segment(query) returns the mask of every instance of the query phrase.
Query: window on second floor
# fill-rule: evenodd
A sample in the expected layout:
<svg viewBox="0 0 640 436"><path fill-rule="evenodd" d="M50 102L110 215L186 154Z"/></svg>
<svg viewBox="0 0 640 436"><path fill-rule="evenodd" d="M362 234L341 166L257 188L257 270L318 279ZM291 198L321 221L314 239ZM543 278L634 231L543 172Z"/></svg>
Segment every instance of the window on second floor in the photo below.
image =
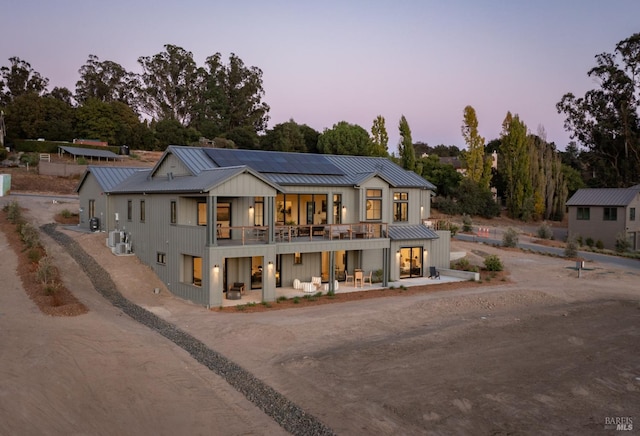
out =
<svg viewBox="0 0 640 436"><path fill-rule="evenodd" d="M636 209L634 208L630 208L629 211L629 220L631 221L635 221L636 215Z"/></svg>
<svg viewBox="0 0 640 436"><path fill-rule="evenodd" d="M403 222L408 221L408 192L395 192L393 195L394 199L393 210L393 217L394 221L399 222Z"/></svg>
<svg viewBox="0 0 640 436"><path fill-rule="evenodd" d="M578 207L577 210L577 220L590 220L590 208L586 207Z"/></svg>
<svg viewBox="0 0 640 436"><path fill-rule="evenodd" d="M132 200L128 200L127 203L127 220L130 221L132 220Z"/></svg>
<svg viewBox="0 0 640 436"><path fill-rule="evenodd" d="M617 208L613 207L605 207L604 210L603 220L606 221L616 221L617 219Z"/></svg>
<svg viewBox="0 0 640 436"><path fill-rule="evenodd" d="M140 222L145 222L146 216L145 204L145 200L140 200Z"/></svg>
<svg viewBox="0 0 640 436"><path fill-rule="evenodd" d="M382 220L382 189L366 189L366 220Z"/></svg>
<svg viewBox="0 0 640 436"><path fill-rule="evenodd" d="M172 224L176 224L177 222L177 202L173 199L170 203L170 223Z"/></svg>
<svg viewBox="0 0 640 436"><path fill-rule="evenodd" d="M203 202L198 202L197 207L197 225L202 226L206 226L207 222L207 203Z"/></svg>

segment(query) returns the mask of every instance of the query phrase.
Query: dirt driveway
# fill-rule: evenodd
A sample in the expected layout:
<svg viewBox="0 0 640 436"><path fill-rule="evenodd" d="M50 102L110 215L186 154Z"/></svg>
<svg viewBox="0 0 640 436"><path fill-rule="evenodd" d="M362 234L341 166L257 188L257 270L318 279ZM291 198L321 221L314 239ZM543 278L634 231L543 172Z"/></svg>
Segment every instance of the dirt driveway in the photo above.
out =
<svg viewBox="0 0 640 436"><path fill-rule="evenodd" d="M638 429L640 417L640 269L625 270L592 263L579 279L570 261L469 243L455 243L454 251L497 253L511 272L511 282L477 288L250 314L212 312L170 296L166 290L157 295L150 290L161 286L149 270L131 258L111 256L104 245L104 235L72 233L85 250L104 264L125 296L191 334L245 368L340 434L603 434L609 418L630 418ZM0 271L3 283L0 299L0 434L278 434L284 431L242 396L170 342L132 321L97 295L69 257L52 243L51 249L65 275L67 285L90 309L89 314L74 318L52 318L41 315L22 292L12 273L11 256L3 256ZM30 201L34 216L46 221L55 205L35 199ZM8 253L0 236L1 253Z"/></svg>

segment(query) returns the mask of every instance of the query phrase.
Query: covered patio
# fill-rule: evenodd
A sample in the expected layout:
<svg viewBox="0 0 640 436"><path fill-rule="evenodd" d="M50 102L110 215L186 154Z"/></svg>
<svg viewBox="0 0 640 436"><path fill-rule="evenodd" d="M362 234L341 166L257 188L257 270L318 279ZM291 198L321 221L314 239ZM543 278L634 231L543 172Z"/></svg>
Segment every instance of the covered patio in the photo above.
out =
<svg viewBox="0 0 640 436"><path fill-rule="evenodd" d="M354 286L351 280L346 284L342 281L338 282L338 289L335 293L337 294L375 290L393 287L398 288L402 286L409 287L440 284L445 283L460 282L469 280L468 278L449 276L442 272L439 279L432 279L425 277L408 278L393 282L389 282L389 286L384 287L381 283L377 283ZM224 297L222 307L230 307L248 304L260 304L262 301L262 289L256 289L249 290L247 289L238 300L229 300ZM292 287L282 287L276 289L277 298L285 297L289 299L296 297L302 297L316 294L314 293L307 293L300 289L295 289ZM325 295L324 283L318 291Z"/></svg>

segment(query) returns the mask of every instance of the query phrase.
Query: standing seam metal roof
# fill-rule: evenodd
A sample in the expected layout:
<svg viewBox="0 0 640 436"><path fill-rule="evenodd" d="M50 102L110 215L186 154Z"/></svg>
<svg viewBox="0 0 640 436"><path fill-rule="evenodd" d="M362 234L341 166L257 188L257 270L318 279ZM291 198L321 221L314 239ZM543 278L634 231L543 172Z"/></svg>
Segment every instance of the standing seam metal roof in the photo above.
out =
<svg viewBox="0 0 640 436"><path fill-rule="evenodd" d="M92 173L99 185L105 193L111 192L115 187L138 171L148 172L150 168L126 167L102 166L90 166L87 167L87 172Z"/></svg>
<svg viewBox="0 0 640 436"><path fill-rule="evenodd" d="M388 235L391 240L409 240L432 239L438 239L439 237L435 231L423 225L417 224L419 225L388 225Z"/></svg>
<svg viewBox="0 0 640 436"><path fill-rule="evenodd" d="M636 196L640 194L640 191L632 188L586 188L584 189L579 189L566 203L567 206L627 206Z"/></svg>

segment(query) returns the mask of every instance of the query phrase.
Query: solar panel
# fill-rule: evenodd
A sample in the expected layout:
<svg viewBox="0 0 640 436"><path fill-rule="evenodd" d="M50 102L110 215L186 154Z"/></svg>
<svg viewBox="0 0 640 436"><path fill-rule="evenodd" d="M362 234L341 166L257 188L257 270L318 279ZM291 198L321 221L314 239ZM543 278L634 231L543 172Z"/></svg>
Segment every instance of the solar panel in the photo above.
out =
<svg viewBox="0 0 640 436"><path fill-rule="evenodd" d="M205 148L204 151L218 166L223 167L246 165L255 170L262 173L278 173L301 174L328 175L345 175L342 171L327 159L324 155L301 153L273 152L250 150L216 149Z"/></svg>

